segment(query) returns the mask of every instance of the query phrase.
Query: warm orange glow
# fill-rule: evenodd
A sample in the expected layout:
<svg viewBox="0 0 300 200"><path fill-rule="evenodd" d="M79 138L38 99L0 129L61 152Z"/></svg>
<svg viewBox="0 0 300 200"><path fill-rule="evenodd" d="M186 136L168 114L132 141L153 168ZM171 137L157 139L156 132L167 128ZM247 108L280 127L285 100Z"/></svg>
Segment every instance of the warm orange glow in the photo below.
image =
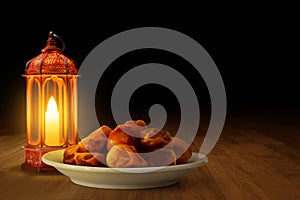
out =
<svg viewBox="0 0 300 200"><path fill-rule="evenodd" d="M47 109L45 115L45 144L48 146L59 146L60 144L59 124L59 113L58 111L56 102L53 96L52 95L48 102Z"/></svg>

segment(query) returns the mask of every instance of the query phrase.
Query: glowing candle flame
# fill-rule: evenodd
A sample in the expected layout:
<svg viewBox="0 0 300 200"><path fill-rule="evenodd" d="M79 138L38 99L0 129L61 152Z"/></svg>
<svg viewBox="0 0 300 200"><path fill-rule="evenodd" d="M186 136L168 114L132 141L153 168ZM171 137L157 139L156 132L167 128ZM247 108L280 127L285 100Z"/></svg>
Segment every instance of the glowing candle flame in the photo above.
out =
<svg viewBox="0 0 300 200"><path fill-rule="evenodd" d="M45 144L48 146L59 146L60 144L59 125L59 113L58 111L56 102L53 96L50 97L47 107L47 110L45 114Z"/></svg>

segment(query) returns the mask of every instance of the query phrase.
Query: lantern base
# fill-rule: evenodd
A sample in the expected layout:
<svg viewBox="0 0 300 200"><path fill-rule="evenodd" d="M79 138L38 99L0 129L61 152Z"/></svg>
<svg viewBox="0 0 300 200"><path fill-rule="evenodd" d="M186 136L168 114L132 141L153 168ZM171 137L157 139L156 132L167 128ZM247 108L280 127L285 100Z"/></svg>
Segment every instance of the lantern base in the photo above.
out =
<svg viewBox="0 0 300 200"><path fill-rule="evenodd" d="M22 169L24 169L37 172L37 173L50 172L59 172L53 167L48 165L43 162L42 161L42 156L46 153L55 150L64 149L66 148L60 147L56 147L38 148L34 148L24 147L25 157L25 162L21 165Z"/></svg>

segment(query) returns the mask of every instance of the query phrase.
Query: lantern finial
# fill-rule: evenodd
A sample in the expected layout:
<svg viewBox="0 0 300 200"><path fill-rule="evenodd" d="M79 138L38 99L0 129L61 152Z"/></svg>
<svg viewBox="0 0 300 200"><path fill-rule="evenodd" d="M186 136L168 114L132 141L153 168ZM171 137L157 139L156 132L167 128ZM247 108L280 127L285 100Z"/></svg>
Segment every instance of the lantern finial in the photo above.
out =
<svg viewBox="0 0 300 200"><path fill-rule="evenodd" d="M42 52L50 51L55 50L61 51L62 50L58 47L57 47L56 43L57 43L54 37L56 35L51 31L50 30L49 34L46 47L43 49L42 48Z"/></svg>

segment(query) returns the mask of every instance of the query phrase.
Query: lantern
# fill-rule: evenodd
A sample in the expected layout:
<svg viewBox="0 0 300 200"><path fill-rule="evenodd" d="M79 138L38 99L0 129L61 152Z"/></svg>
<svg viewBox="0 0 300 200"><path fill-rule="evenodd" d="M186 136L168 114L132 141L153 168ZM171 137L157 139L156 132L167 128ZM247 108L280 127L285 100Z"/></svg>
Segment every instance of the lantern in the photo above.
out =
<svg viewBox="0 0 300 200"><path fill-rule="evenodd" d="M33 170L39 172L56 170L54 168L43 163L41 159L44 153L54 150L66 148L71 145L77 144L77 69L76 63L62 54L64 47L63 41L56 35L50 31L46 46L40 55L27 62L24 75L26 78L26 127L27 143L25 147L25 161L22 165L23 168ZM57 44L60 40L62 48L59 48Z"/></svg>

